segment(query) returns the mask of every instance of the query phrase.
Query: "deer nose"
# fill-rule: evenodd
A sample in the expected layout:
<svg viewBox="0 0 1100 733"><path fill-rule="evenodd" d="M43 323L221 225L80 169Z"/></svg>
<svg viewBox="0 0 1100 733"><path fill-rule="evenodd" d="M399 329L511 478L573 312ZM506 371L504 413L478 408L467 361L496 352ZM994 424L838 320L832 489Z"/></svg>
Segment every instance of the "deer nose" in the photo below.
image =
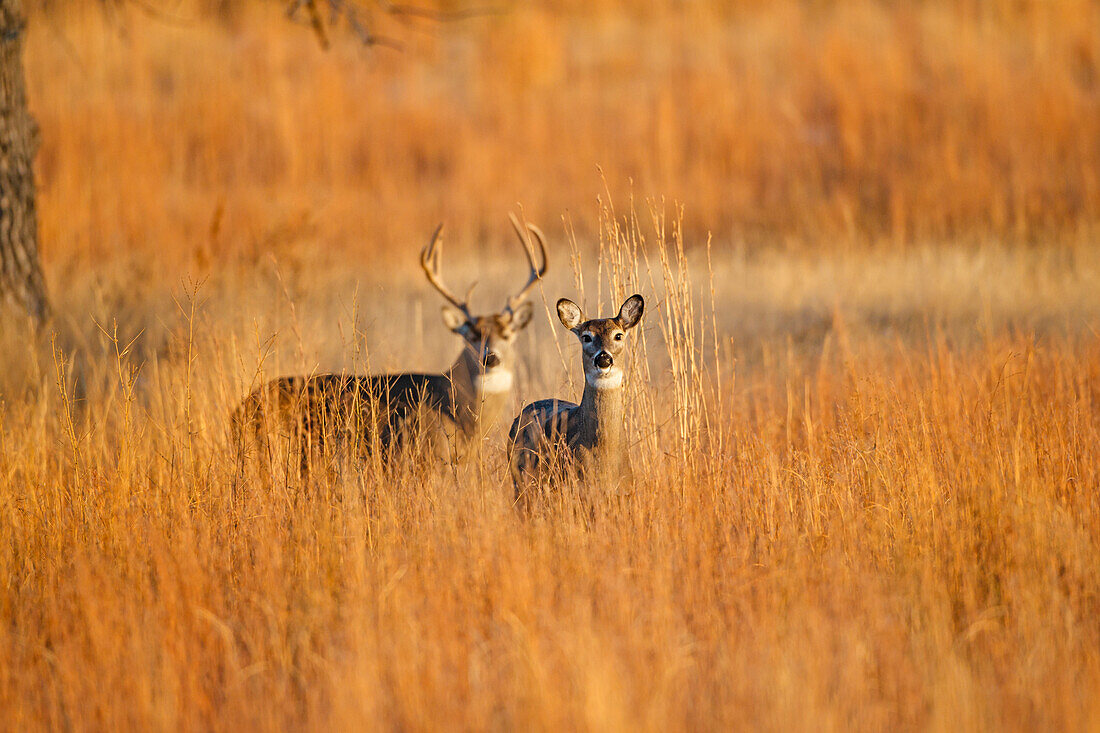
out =
<svg viewBox="0 0 1100 733"><path fill-rule="evenodd" d="M499 365L501 361L499 355L495 353L491 352L486 355L484 360L484 364L486 368L493 368Z"/></svg>
<svg viewBox="0 0 1100 733"><path fill-rule="evenodd" d="M607 369L611 367L613 363L613 358L607 351L601 351L595 358L595 365L601 369Z"/></svg>

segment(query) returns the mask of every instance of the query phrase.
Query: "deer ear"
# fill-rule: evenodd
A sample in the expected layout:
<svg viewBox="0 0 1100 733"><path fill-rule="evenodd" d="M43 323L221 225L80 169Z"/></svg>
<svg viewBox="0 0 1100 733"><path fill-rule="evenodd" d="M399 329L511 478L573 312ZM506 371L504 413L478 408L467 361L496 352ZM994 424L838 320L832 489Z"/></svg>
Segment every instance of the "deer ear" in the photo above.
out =
<svg viewBox="0 0 1100 733"><path fill-rule="evenodd" d="M580 307L569 299L563 298L557 302L557 311L561 322L567 329L572 330L580 324L582 319L582 313Z"/></svg>
<svg viewBox="0 0 1100 733"><path fill-rule="evenodd" d="M644 300L642 296L638 294L634 294L624 302L620 309L617 320L623 329L630 329L637 325L641 320L644 310Z"/></svg>
<svg viewBox="0 0 1100 733"><path fill-rule="evenodd" d="M533 306L531 302L525 301L516 308L512 313L511 319L508 325L511 331L518 331L527 326L533 314Z"/></svg>
<svg viewBox="0 0 1100 733"><path fill-rule="evenodd" d="M462 312L455 308L445 304L442 308L442 317L445 325L453 332L457 334L463 335L468 328L468 324L466 316Z"/></svg>

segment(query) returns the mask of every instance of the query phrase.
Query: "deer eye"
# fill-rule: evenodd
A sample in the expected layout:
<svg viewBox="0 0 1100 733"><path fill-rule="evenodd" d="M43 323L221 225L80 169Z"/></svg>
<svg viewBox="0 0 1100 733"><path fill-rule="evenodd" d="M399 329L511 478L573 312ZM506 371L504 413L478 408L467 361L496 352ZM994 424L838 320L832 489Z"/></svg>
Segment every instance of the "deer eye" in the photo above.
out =
<svg viewBox="0 0 1100 733"><path fill-rule="evenodd" d="M592 337L590 334L586 333L581 336L582 343L589 343L592 341Z"/></svg>
<svg viewBox="0 0 1100 733"><path fill-rule="evenodd" d="M616 341L621 341L625 335L621 332L615 334L614 339Z"/></svg>

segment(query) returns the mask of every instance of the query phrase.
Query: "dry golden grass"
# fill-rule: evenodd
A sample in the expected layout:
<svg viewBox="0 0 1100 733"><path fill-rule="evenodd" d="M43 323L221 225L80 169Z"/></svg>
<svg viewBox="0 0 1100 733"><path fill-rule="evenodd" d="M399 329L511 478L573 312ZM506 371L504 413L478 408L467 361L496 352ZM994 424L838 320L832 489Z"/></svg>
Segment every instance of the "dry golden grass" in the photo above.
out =
<svg viewBox="0 0 1100 733"><path fill-rule="evenodd" d="M42 245L65 342L79 347L85 399L75 402L48 355L10 363L0 376L0 729L165 729L1100 729L1100 253L1090 242L1100 197L1096 77L1100 29L1094 2L1026 3L697 3L674 12L663 4L547 3L409 38L409 53L364 52L341 39L328 54L266 5L245 3L214 23L209 6L173 5L175 24L125 10L119 19L78 3L33 15L28 70L42 135ZM480 460L458 469L344 467L306 487L237 477L226 418L261 376L332 369L442 369L457 350L413 261L437 219L452 225L446 263L455 281L478 279L477 304L495 307L522 272L503 216L516 200L552 236L552 269L540 298L569 295L595 311L638 288L650 304L630 378L638 482L624 496L571 486L529 520L512 511L501 430L491 437ZM547 312L521 337L524 359L516 403L552 394L574 398L580 382L574 343ZM629 200L629 192L683 199L685 214ZM8 327L0 335L4 355L34 352Z"/></svg>
<svg viewBox="0 0 1100 733"><path fill-rule="evenodd" d="M32 103L44 133L40 169L44 200L43 245L49 263L152 252L174 273L192 261L199 270L227 256L253 257L300 239L362 260L417 244L438 219L469 241L498 231L503 212L522 201L535 221L555 221L564 211L587 212L602 189L595 166L603 166L617 200L627 192L689 203L684 226L696 240L711 231L720 243L782 241L828 249L855 243L1006 239L1022 242L1089 241L1100 213L1100 10L1089 0L922 2L911 8L860 0L853 2L525 3L510 12L435 29L393 30L410 46L405 53L363 49L346 33L325 53L307 29L286 24L279 2L243 2L225 26L203 20L211 11L174 1L160 23L137 10L105 15L97 3L76 2L33 19L28 58ZM578 216L577 227L591 235L594 226Z"/></svg>

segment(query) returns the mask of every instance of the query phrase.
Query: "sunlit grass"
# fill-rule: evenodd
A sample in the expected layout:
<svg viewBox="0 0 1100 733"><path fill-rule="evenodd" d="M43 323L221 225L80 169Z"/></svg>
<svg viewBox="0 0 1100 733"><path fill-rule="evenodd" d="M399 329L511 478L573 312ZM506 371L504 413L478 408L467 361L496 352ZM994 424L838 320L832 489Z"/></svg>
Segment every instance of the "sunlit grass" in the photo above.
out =
<svg viewBox="0 0 1100 733"><path fill-rule="evenodd" d="M803 310L777 296L762 313L781 322L771 335L713 324L740 302L732 282L680 258L676 223L647 226L604 219L601 268L592 249L578 247L584 288L568 284L561 241L553 292L611 300L626 288L647 291L652 301L629 381L635 485L611 496L594 486L568 487L525 519L514 510L500 431L488 441L481 459L460 467L351 465L310 478L239 476L228 436L228 412L246 391L256 365L227 303L182 292L171 346L141 365L108 328L88 361L88 401L73 406L49 388L6 404L0 467L1 613L0 707L6 723L79 727L446 727L684 729L737 727L1087 727L1097 713L1098 655L1098 353L1095 299L1030 326L998 308L961 327L968 310L911 301L929 319L918 327L837 298L810 332L798 331ZM549 394L574 398L581 378L570 341L559 356L546 323L525 334L531 369L516 400ZM429 343L400 350L396 361L419 366L445 360L455 344L436 350ZM403 307L364 295L379 318L397 324ZM755 280L785 276L793 261L758 271ZM804 263L800 271L820 288L829 284ZM298 311L325 303L313 288ZM444 332L428 315L425 331Z"/></svg>
<svg viewBox="0 0 1100 733"><path fill-rule="evenodd" d="M64 354L4 319L0 381L0 729L210 729L1091 729L1100 723L1100 260L1094 246L1100 123L1094 86L1100 36L1092 2L689 4L547 3L410 36L407 53L365 52L337 34L329 52L270 5L244 4L216 21L185 2L170 23L127 6L116 16L79 3L32 15L27 68L43 141L40 164L42 243ZM229 414L263 378L316 371L443 370L458 350L414 261L438 220L449 223L448 280L478 283L473 309L500 303L520 273L505 214L517 204L550 235L550 267L533 324L523 333L515 408L542 396L576 399L582 382L574 338L558 327L552 303L564 295L596 313L639 291L648 304L627 382L634 485L611 496L587 485L567 486L526 517L514 511L501 422L478 459L458 467L342 463L311 478L243 471L229 440Z"/></svg>

